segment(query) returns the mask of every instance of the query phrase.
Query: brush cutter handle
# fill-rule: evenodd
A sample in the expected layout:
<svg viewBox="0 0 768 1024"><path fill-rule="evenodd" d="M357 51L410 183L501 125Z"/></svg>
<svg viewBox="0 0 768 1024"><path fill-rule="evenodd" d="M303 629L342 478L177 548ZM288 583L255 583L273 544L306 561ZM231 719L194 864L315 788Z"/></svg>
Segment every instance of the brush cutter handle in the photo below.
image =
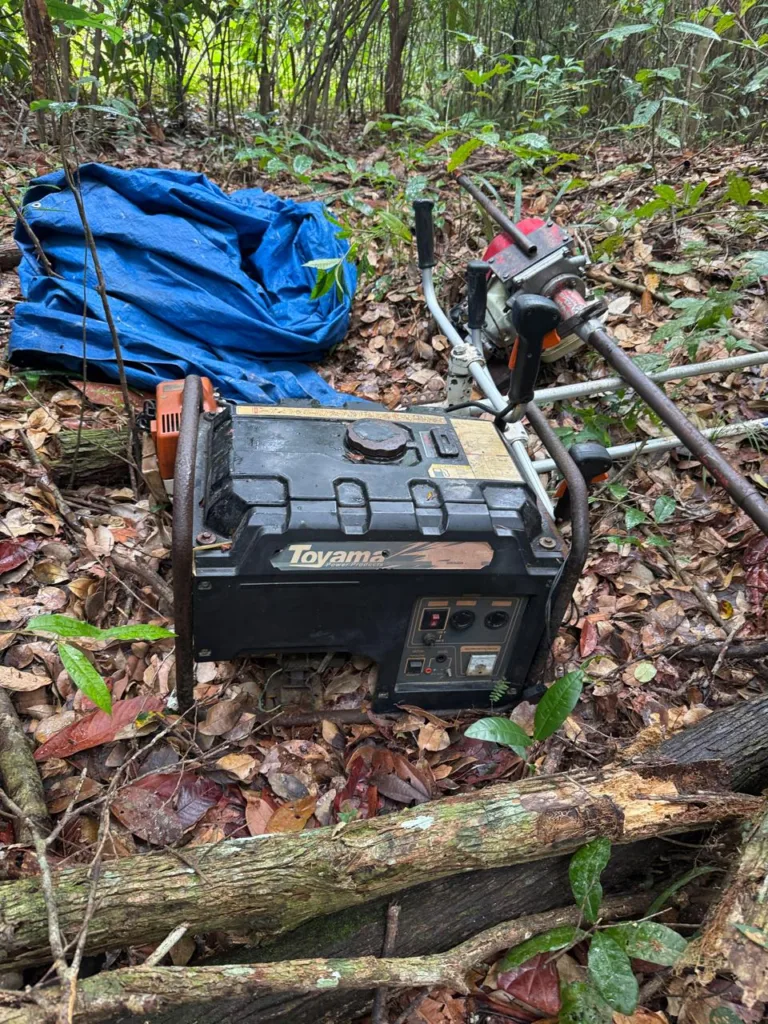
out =
<svg viewBox="0 0 768 1024"><path fill-rule="evenodd" d="M482 261L474 260L467 265L466 278L468 309L467 326L472 330L482 329L485 323L487 300L487 286L489 266Z"/></svg>
<svg viewBox="0 0 768 1024"><path fill-rule="evenodd" d="M512 321L518 335L517 353L514 368L511 373L508 397L510 404L518 405L532 402L545 337L558 326L561 320L561 313L553 300L532 294L519 294L514 297L511 308Z"/></svg>
<svg viewBox="0 0 768 1024"><path fill-rule="evenodd" d="M433 201L425 199L421 199L413 201L413 206L415 221L415 229L418 257L418 265L421 270L432 269L436 264L434 252Z"/></svg>

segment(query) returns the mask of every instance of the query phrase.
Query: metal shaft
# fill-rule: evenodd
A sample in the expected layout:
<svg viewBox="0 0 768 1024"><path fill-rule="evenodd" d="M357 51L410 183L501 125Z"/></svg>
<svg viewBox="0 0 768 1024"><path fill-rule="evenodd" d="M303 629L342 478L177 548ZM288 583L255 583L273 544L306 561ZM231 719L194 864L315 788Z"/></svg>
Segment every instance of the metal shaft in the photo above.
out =
<svg viewBox="0 0 768 1024"><path fill-rule="evenodd" d="M176 692L179 711L186 712L193 704L194 672L192 610L194 485L199 418L203 395L201 378L195 374L185 377L181 420L174 474L172 553L174 608L174 621L176 636Z"/></svg>
<svg viewBox="0 0 768 1024"><path fill-rule="evenodd" d="M526 405L526 415L529 422L549 452L568 485L571 502L571 544L568 557L551 604L549 619L530 671L531 680L536 681L546 667L552 642L568 611L574 590L580 578L588 555L590 531L587 485L576 464L542 413L534 404Z"/></svg>
<svg viewBox="0 0 768 1024"><path fill-rule="evenodd" d="M629 457L640 451L644 454L657 454L687 447L678 437L666 436L609 447L607 450L612 459L616 460ZM720 427L708 428L701 431L702 436L716 441L720 440L747 437L768 432L768 418L740 422ZM557 469L556 465L552 459L533 460L532 464L537 473L544 474Z"/></svg>
<svg viewBox="0 0 768 1024"><path fill-rule="evenodd" d="M600 353L684 444L687 449L705 466L738 506L746 512L764 533L768 535L768 505L753 485L733 468L724 456L701 433L686 417L668 396L640 370L605 330L598 320L590 320L577 328L576 333L590 346Z"/></svg>
<svg viewBox="0 0 768 1024"><path fill-rule="evenodd" d="M537 247L517 226L510 218L506 215L465 175L457 175L457 181L476 201L495 222L501 227L503 232L510 237L518 248L526 255L532 255L536 253Z"/></svg>
<svg viewBox="0 0 768 1024"><path fill-rule="evenodd" d="M726 373L743 368L768 364L768 351L748 354L676 367L663 371L646 374L649 379L658 383L717 373ZM598 394L608 393L629 387L628 382L620 377L607 377L578 383L537 390L534 396L534 402L539 405L580 398Z"/></svg>

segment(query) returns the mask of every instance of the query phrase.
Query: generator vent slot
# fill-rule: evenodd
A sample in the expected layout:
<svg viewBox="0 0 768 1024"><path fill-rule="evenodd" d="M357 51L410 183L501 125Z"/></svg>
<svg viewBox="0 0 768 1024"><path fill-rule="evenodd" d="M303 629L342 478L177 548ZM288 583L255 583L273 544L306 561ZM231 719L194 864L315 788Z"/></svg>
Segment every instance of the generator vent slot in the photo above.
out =
<svg viewBox="0 0 768 1024"><path fill-rule="evenodd" d="M165 434L174 433L178 433L180 429L180 412L173 412L171 413L166 413L161 416L161 433Z"/></svg>

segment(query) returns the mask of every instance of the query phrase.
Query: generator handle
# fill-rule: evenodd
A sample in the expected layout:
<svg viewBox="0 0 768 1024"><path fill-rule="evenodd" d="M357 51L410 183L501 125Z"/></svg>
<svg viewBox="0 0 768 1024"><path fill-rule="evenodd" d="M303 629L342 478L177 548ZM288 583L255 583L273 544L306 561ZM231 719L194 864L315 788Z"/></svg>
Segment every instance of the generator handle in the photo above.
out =
<svg viewBox="0 0 768 1024"><path fill-rule="evenodd" d="M193 703L194 673L193 633L192 617L194 490L199 418L203 400L203 388L200 376L190 375L185 378L182 402L181 418L174 472L172 555L173 575L174 621L176 636L176 692L179 711L183 714L191 708Z"/></svg>
<svg viewBox="0 0 768 1024"><path fill-rule="evenodd" d="M525 413L529 423L548 451L567 484L571 502L571 545L563 571L550 604L548 620L529 672L529 679L534 683L538 681L547 666L553 641L560 626L567 615L576 585L581 577L588 556L590 535L588 493L587 485L577 465L539 408L532 402L525 407Z"/></svg>

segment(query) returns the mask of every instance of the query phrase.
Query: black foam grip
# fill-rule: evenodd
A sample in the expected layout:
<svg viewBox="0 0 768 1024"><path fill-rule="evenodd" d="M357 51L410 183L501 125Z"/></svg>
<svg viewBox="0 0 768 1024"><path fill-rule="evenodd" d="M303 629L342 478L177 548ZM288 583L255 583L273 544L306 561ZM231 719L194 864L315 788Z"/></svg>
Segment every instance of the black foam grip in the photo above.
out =
<svg viewBox="0 0 768 1024"><path fill-rule="evenodd" d="M561 320L560 310L552 300L537 295L522 294L515 297L512 303L512 321L518 333L518 345L515 365L511 375L508 396L511 403L526 404L533 399L535 385L539 370L544 337L555 328Z"/></svg>
<svg viewBox="0 0 768 1024"><path fill-rule="evenodd" d="M413 206L415 221L415 231L418 255L418 264L420 269L426 269L434 267L436 263L434 252L434 234L432 213L434 204L431 200L420 199L413 202Z"/></svg>
<svg viewBox="0 0 768 1024"><path fill-rule="evenodd" d="M471 261L468 265L466 274L468 309L468 328L473 329L478 329L483 327L485 323L487 299L487 285L488 265L481 261Z"/></svg>

